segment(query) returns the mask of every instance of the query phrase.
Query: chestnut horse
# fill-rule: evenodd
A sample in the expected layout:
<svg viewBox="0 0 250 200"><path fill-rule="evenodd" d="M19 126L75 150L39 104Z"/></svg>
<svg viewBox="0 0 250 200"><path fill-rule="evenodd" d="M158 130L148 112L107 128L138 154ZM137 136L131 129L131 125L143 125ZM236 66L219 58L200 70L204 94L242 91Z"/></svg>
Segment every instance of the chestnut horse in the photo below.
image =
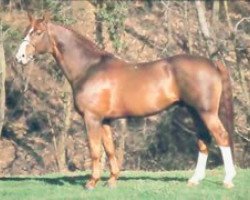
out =
<svg viewBox="0 0 250 200"><path fill-rule="evenodd" d="M115 155L115 151L110 124L110 119L123 118L130 116L146 116L160 112L176 102L183 102L188 106L192 108L220 147L225 167L225 174L224 185L227 187L233 187L232 179L236 175L232 157L232 144L230 136L233 130L232 122L232 102L229 77L227 70L223 64L219 62L216 64L206 58L188 55L179 55L163 59L145 63L129 63L105 51L98 49L92 42L70 29L63 26L52 23L45 16L41 19L35 19L28 13L30 24L26 31L25 37L21 44L16 57L17 61L22 64L26 64L33 59L34 54L51 53L63 71L72 88L74 100L75 108L85 121L92 162L92 175L86 184L86 188L90 189L94 188L101 175L100 158L100 151L102 143L108 156L110 167L110 177L107 184L111 187L115 187L119 172L119 169ZM199 152L197 165L194 174L188 181L189 185L197 185L205 176L205 171L208 154L208 142L202 137L198 137L198 144ZM226 120L221 120L218 115L220 106L227 113Z"/></svg>

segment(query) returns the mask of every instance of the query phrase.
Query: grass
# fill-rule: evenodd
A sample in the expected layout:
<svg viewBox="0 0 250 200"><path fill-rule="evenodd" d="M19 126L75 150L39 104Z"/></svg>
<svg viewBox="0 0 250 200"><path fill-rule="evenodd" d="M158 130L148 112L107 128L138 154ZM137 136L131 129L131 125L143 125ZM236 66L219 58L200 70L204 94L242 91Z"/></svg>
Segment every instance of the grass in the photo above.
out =
<svg viewBox="0 0 250 200"><path fill-rule="evenodd" d="M136 200L138 199L149 200L153 199L158 200L164 199L177 200L201 200L205 199L214 200L229 200L234 199L241 200L246 200L250 199L250 169L237 169L238 173L234 181L235 187L229 190L222 187L222 182L224 173L222 169L217 169L213 170L207 170L207 177L199 186L190 188L186 184L188 178L192 175L192 171L170 171L164 172L126 171L122 172L118 183L118 187L114 189L110 189L104 186L109 174L104 173L103 179L98 184L96 189L91 191L87 191L83 189L82 185L88 180L88 173L77 173L64 175L60 174L51 174L43 176L24 176L0 178L0 200L47 200L62 199L69 200L73 199L94 200Z"/></svg>

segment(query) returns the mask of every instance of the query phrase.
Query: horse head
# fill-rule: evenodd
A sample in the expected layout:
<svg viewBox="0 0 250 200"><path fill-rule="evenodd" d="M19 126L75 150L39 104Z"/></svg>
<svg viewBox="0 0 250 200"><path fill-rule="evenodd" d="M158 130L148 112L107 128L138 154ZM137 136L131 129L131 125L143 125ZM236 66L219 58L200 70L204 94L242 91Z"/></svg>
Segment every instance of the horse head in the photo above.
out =
<svg viewBox="0 0 250 200"><path fill-rule="evenodd" d="M18 51L16 55L16 58L18 62L24 65L28 63L33 60L34 56L34 55L43 53L50 52L52 48L51 45L48 28L47 23L48 25L49 18L48 14L46 14L40 19L35 19L29 12L28 14L28 18L30 23L25 32L25 36L20 45Z"/></svg>

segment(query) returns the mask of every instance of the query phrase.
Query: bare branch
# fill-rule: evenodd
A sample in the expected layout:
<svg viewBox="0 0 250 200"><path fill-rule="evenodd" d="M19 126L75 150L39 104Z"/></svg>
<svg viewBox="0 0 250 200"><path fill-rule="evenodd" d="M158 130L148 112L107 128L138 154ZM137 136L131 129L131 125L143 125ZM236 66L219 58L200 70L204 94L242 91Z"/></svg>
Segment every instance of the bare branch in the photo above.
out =
<svg viewBox="0 0 250 200"><path fill-rule="evenodd" d="M205 13L205 6L204 2L199 1L195 1L196 6L198 15L198 19L200 24L200 27L204 36L206 39L210 39L211 37L211 36L210 32L208 28L208 24L206 20Z"/></svg>
<svg viewBox="0 0 250 200"><path fill-rule="evenodd" d="M176 120L174 120L173 123L180 127L182 130L193 135L196 135L196 132L189 129L184 126L183 124Z"/></svg>
<svg viewBox="0 0 250 200"><path fill-rule="evenodd" d="M249 21L250 23L250 17L245 17L243 18L236 23L234 30L236 33L238 30L238 26L244 21Z"/></svg>
<svg viewBox="0 0 250 200"><path fill-rule="evenodd" d="M237 129L235 130L235 134L244 140L248 142L250 142L250 139L242 134L240 133L243 132ZM249 129L245 130L248 131L249 134L250 130Z"/></svg>

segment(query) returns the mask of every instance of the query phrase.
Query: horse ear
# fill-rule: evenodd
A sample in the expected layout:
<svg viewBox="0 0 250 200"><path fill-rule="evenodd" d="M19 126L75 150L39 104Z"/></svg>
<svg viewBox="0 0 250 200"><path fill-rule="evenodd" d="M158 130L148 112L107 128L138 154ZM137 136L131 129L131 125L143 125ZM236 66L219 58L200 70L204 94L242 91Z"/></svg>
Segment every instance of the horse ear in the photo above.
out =
<svg viewBox="0 0 250 200"><path fill-rule="evenodd" d="M50 13L49 12L45 12L42 19L44 22L48 22L50 19Z"/></svg>
<svg viewBox="0 0 250 200"><path fill-rule="evenodd" d="M27 15L30 22L31 23L32 23L34 19L30 12L28 10Z"/></svg>

